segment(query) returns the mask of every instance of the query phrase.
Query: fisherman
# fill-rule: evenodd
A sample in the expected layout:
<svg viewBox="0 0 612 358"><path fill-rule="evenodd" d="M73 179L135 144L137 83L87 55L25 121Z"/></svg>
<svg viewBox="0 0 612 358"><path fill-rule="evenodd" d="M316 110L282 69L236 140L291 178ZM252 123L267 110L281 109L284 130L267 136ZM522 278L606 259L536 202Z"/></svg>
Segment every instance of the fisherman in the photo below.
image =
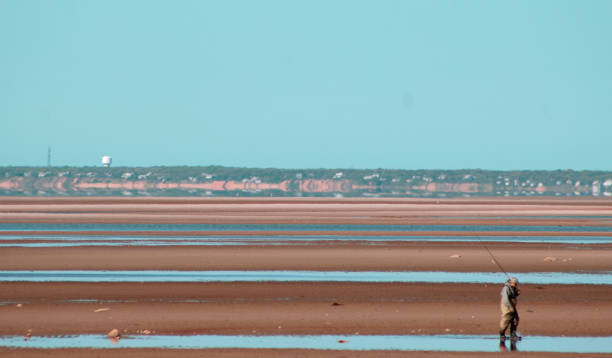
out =
<svg viewBox="0 0 612 358"><path fill-rule="evenodd" d="M510 329L510 336L512 340L521 339L516 335L516 330L519 323L519 318L516 305L517 305L517 297L519 296L520 292L518 288L518 280L515 276L507 280L501 291L501 310L500 333L500 340L505 340L505 333L509 326Z"/></svg>

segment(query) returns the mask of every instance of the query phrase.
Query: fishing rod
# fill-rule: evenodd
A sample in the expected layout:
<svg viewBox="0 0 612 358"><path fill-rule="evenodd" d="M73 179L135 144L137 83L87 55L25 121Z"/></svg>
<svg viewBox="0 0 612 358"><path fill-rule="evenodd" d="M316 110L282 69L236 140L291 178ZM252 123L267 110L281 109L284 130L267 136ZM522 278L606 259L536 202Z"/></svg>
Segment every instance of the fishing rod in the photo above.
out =
<svg viewBox="0 0 612 358"><path fill-rule="evenodd" d="M491 256L492 260L505 275L509 280L510 278L510 277L506 271L504 270L502 266L489 249L479 237L477 237L480 243L486 250L489 254Z"/></svg>

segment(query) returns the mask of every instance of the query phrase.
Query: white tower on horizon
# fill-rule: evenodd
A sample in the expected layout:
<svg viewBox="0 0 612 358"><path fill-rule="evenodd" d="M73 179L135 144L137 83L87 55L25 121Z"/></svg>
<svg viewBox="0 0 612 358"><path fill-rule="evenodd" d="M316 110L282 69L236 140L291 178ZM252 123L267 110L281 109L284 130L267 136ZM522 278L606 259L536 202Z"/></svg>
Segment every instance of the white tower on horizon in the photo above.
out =
<svg viewBox="0 0 612 358"><path fill-rule="evenodd" d="M104 167L110 167L110 166L112 162L112 158L109 156L103 156L101 161Z"/></svg>

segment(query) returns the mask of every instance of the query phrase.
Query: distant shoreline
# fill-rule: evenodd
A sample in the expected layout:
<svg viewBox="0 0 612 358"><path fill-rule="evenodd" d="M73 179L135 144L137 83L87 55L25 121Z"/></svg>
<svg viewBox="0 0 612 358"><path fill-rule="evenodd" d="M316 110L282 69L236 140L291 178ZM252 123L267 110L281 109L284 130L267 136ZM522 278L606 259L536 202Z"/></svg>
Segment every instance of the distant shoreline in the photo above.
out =
<svg viewBox="0 0 612 358"><path fill-rule="evenodd" d="M209 167L0 167L0 196L193 196L216 197L220 196L261 197L424 197L440 198L465 197L525 197L529 196L568 197L612 197L612 171L575 171L571 170L541 171L444 170L337 169L297 169Z"/></svg>

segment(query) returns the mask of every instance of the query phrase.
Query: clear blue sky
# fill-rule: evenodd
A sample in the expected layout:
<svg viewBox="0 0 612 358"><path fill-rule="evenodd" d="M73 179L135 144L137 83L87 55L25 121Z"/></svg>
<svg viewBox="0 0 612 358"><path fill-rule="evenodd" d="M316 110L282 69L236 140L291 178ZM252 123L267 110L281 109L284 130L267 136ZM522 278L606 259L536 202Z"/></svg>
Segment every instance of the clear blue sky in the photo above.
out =
<svg viewBox="0 0 612 358"><path fill-rule="evenodd" d="M51 145L53 165L100 165L101 155L111 155L116 166L195 165L303 168L576 169L612 170L612 0L570 1L456 1L256 0L231 1L75 0L1 0L0 9L0 165L47 165L47 145Z"/></svg>

